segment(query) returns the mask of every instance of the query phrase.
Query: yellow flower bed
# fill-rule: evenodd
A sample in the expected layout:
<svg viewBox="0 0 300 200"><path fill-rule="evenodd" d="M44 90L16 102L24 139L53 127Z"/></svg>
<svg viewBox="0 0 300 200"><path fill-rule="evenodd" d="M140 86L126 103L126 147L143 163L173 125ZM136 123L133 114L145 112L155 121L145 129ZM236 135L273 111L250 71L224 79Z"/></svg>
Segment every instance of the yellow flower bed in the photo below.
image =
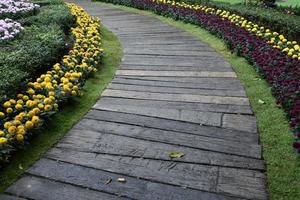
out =
<svg viewBox="0 0 300 200"><path fill-rule="evenodd" d="M189 4L182 2L178 2L167 0L152 0L153 2L169 4L170 5L175 5L179 7L187 8L197 10L201 10L214 15L217 15L223 18L223 19L227 19L239 26L244 28L250 32L252 32L261 37L265 38L267 41L267 43L272 44L274 48L276 48L280 49L288 55L295 59L296 59L300 60L300 48L299 44L295 41L288 41L288 39L283 35L266 28L250 21L241 16L234 14L233 14L228 11L212 8L206 6Z"/></svg>
<svg viewBox="0 0 300 200"><path fill-rule="evenodd" d="M70 54L64 56L62 62L55 64L51 70L37 78L35 82L30 82L27 84L27 88L23 94L18 94L16 98L8 100L1 105L0 110L0 139L0 160L1 162L1 153L3 158L5 147L13 150L15 145L23 144L24 139L29 135L31 129L36 128L43 123L41 119L57 111L59 102L72 96L80 96L80 89L83 85L85 80L91 73L97 71L96 67L101 58L103 51L101 48L100 26L99 19L90 16L80 7L73 4L67 4L72 13L76 18L76 27L71 30L75 40L73 49L68 53Z"/></svg>

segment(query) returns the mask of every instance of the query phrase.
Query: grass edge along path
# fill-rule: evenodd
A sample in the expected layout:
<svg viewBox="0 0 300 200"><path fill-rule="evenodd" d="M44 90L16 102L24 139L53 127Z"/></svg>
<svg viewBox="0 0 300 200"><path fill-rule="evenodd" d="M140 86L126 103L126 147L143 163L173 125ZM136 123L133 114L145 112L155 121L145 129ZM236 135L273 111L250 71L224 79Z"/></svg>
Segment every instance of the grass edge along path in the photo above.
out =
<svg viewBox="0 0 300 200"><path fill-rule="evenodd" d="M218 52L224 56L227 61L231 64L238 77L245 89L253 110L257 120L261 143L263 147L263 156L266 162L267 168L267 172L268 190L271 200L295 200L300 199L300 160L298 156L291 145L294 141L290 129L288 121L283 110L277 107L274 96L272 96L271 89L267 83L259 77L251 65L243 58L231 53L227 48L225 43L219 38L214 36L204 29L197 26L157 15L149 11L145 11L123 6L110 4L101 2L96 3L100 5L106 5L118 7L118 8L143 15L153 16L164 22L189 32L213 48Z"/></svg>
<svg viewBox="0 0 300 200"><path fill-rule="evenodd" d="M85 85L82 90L83 96L75 100L71 101L62 107L62 110L56 114L46 123L44 125L32 139L25 149L19 151L13 154L9 164L5 165L0 171L0 193L1 193L20 176L33 164L42 157L42 155L62 138L72 127L76 123L85 115L96 102L99 99L100 95L107 85L112 79L121 60L123 53L121 45L117 37L102 25L101 26L101 35L104 51L103 63L95 74L86 81Z"/></svg>

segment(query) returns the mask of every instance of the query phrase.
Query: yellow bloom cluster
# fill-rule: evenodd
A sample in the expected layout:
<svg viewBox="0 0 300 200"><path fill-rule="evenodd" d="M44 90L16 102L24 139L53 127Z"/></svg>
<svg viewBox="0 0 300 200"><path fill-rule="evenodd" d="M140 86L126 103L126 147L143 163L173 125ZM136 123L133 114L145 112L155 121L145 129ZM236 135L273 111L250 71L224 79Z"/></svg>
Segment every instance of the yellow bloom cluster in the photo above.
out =
<svg viewBox="0 0 300 200"><path fill-rule="evenodd" d="M268 44L271 44L274 48L278 48L284 52L289 56L295 59L296 59L300 60L300 48L299 44L295 41L288 41L288 39L284 36L283 35L266 28L250 21L241 16L234 14L231 13L227 11L208 7L206 6L197 5L193 5L182 2L178 2L167 0L151 0L154 2L160 3L164 3L170 5L174 5L180 7L192 9L197 10L201 10L214 15L217 15L223 18L223 19L227 19L234 23L238 26L242 27L260 37L262 37L266 39Z"/></svg>
<svg viewBox="0 0 300 200"><path fill-rule="evenodd" d="M76 96L80 95L80 88L89 74L96 71L96 67L101 58L103 51L101 48L100 26L99 19L91 17L80 7L73 4L66 4L70 8L72 15L76 16L76 27L71 30L75 40L73 49L64 57L62 62L55 64L51 70L37 78L35 82L29 82L27 85L27 90L22 94L18 94L16 99L11 99L5 102L1 106L0 119L3 125L2 130L0 128L0 146L13 143L23 142L24 139L29 130L38 127L41 123L41 118L40 117L51 113L57 110L59 101L60 101L71 96Z"/></svg>

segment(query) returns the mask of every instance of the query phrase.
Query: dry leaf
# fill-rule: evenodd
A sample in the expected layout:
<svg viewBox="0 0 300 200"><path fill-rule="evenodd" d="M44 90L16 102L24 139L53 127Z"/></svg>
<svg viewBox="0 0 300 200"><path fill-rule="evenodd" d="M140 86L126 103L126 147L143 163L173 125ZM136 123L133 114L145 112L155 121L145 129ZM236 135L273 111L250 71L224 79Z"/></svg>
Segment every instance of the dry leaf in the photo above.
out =
<svg viewBox="0 0 300 200"><path fill-rule="evenodd" d="M22 170L24 169L20 163L18 166L18 167L21 171Z"/></svg>
<svg viewBox="0 0 300 200"><path fill-rule="evenodd" d="M185 155L181 152L173 151L169 153L169 157L172 158L180 158L184 156Z"/></svg>
<svg viewBox="0 0 300 200"><path fill-rule="evenodd" d="M258 102L260 104L265 104L265 102L263 100L259 99Z"/></svg>
<svg viewBox="0 0 300 200"><path fill-rule="evenodd" d="M105 183L106 185L110 183L111 183L112 179L108 179Z"/></svg>
<svg viewBox="0 0 300 200"><path fill-rule="evenodd" d="M127 182L126 181L126 179L121 177L122 178L118 178L117 181L123 183Z"/></svg>

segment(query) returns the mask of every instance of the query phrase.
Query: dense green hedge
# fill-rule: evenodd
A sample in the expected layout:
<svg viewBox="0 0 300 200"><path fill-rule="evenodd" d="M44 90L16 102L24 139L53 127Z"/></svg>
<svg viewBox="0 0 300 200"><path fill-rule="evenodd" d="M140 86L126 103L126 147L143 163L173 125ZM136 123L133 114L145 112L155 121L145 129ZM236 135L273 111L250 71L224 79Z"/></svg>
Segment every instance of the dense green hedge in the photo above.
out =
<svg viewBox="0 0 300 200"><path fill-rule="evenodd" d="M66 33L68 33L70 29L73 25L75 20L73 16L70 13L68 8L64 5L48 5L50 6L45 6L40 9L40 14L21 19L19 21L22 25L27 26L33 25L42 26L47 26L52 24L56 24L60 26L65 32Z"/></svg>
<svg viewBox="0 0 300 200"><path fill-rule="evenodd" d="M278 32L285 35L290 40L295 40L300 42L300 37L299 39L300 31L300 16L294 15L289 15L278 10L259 7L257 6L248 6L240 4L232 4L212 1L200 0L175 0L177 1L181 1L198 4L207 5L212 7L229 11L235 13L244 17L252 21L269 28L274 31Z"/></svg>
<svg viewBox="0 0 300 200"><path fill-rule="evenodd" d="M42 2L50 2L41 8L38 14L19 19L18 21L25 27L25 29L18 38L9 42L1 44L0 53L0 102L15 95L24 84L38 75L46 71L65 54L73 40L69 34L71 26L73 26L75 22L75 18L71 14L68 8L63 3L61 0L50 0Z"/></svg>

